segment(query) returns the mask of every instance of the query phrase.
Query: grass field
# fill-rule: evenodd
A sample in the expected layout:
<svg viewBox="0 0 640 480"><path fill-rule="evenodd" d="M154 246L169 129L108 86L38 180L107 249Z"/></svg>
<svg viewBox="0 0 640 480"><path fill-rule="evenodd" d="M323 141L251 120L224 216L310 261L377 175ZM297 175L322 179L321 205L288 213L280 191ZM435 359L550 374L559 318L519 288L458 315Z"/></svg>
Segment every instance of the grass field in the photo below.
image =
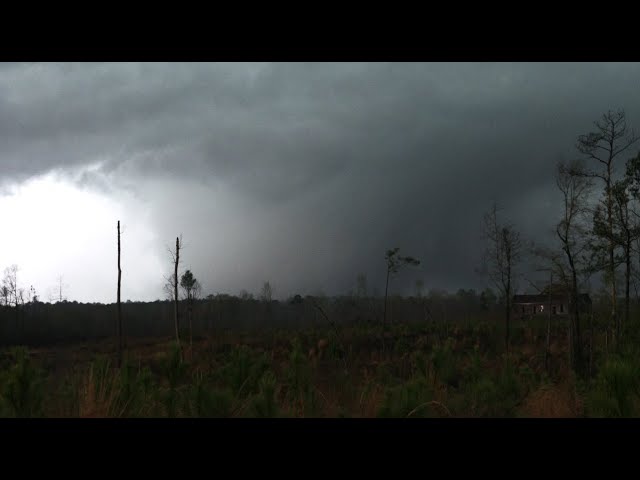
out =
<svg viewBox="0 0 640 480"><path fill-rule="evenodd" d="M13 346L0 354L0 416L7 417L585 417L626 417L640 415L640 363L635 349L626 348L616 355L606 352L604 339L597 336L592 340L599 345L590 362L591 378L577 379L569 368L566 329L562 324L553 324L548 361L545 367L546 322L515 322L508 354L504 347L504 334L497 321L459 324L367 325L297 331L220 332L210 337L194 339L193 348L183 342L182 356L171 338L128 340L125 363L117 369L114 341L110 341L34 349Z"/></svg>

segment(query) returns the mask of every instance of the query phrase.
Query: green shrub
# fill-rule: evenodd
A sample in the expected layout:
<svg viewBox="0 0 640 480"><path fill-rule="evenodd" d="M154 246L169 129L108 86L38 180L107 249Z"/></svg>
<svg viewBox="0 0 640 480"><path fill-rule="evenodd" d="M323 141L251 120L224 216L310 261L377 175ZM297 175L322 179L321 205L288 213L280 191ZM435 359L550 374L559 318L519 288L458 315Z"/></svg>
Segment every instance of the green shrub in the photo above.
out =
<svg viewBox="0 0 640 480"><path fill-rule="evenodd" d="M278 409L275 396L276 392L277 381L275 375L270 371L264 373L260 381L259 388L260 390L258 395L254 398L252 411L253 411L254 416L261 418L273 418L278 416Z"/></svg>
<svg viewBox="0 0 640 480"><path fill-rule="evenodd" d="M292 398L301 398L310 388L310 368L307 358L302 351L300 343L297 340L293 342L292 349L289 359L289 368L287 374L287 380L289 389L289 393Z"/></svg>
<svg viewBox="0 0 640 480"><path fill-rule="evenodd" d="M392 385L397 383L397 379L394 376L391 367L386 363L379 363L376 368L375 378L376 382L382 385Z"/></svg>
<svg viewBox="0 0 640 480"><path fill-rule="evenodd" d="M269 367L269 362L264 352L257 359L252 358L250 349L246 345L242 345L231 352L229 361L222 369L222 374L223 382L230 387L236 396L243 398L258 392L259 387L258 383L263 374Z"/></svg>
<svg viewBox="0 0 640 480"><path fill-rule="evenodd" d="M522 397L522 389L515 370L510 363L505 362L504 369L496 375L488 375L479 371L464 385L464 394L469 414L475 416L496 418L513 416Z"/></svg>
<svg viewBox="0 0 640 480"><path fill-rule="evenodd" d="M470 400L471 414L475 416L486 417L495 417L500 416L500 410L497 405L500 400L497 387L494 381L488 377L480 377L478 381L472 384L468 390L468 397Z"/></svg>
<svg viewBox="0 0 640 480"><path fill-rule="evenodd" d="M504 366L498 377L498 392L503 401L502 401L506 413L510 415L513 411L521 398L521 385L517 374L512 362L510 361L506 361Z"/></svg>
<svg viewBox="0 0 640 480"><path fill-rule="evenodd" d="M429 378L429 359L423 352L419 351L418 352L414 352L413 357L413 361L415 368L421 377L425 378Z"/></svg>
<svg viewBox="0 0 640 480"><path fill-rule="evenodd" d="M194 375L193 382L189 387L188 400L188 411L191 416L209 418L227 418L232 416L234 401L233 393L228 389L220 389L212 388L206 384L206 379L199 371Z"/></svg>
<svg viewBox="0 0 640 480"><path fill-rule="evenodd" d="M182 359L181 350L177 344L173 344L168 357L164 359L161 366L162 372L168 383L171 390L175 389L184 378L186 371L186 366Z"/></svg>
<svg viewBox="0 0 640 480"><path fill-rule="evenodd" d="M476 324L473 329L473 334L475 337L477 342L482 350L487 352L490 354L494 354L498 352L499 348L499 342L503 342L503 338L499 334L498 330L495 326L484 321L483 321Z"/></svg>
<svg viewBox="0 0 640 480"><path fill-rule="evenodd" d="M395 355L400 356L411 351L411 346L408 341L404 338L401 337L395 342L394 347L394 351Z"/></svg>
<svg viewBox="0 0 640 480"><path fill-rule="evenodd" d="M448 338L444 345L435 347L432 353L432 361L436 375L436 378L442 383L456 386L459 379L455 356L452 347L453 340Z"/></svg>
<svg viewBox="0 0 640 480"><path fill-rule="evenodd" d="M81 384L79 380L77 372L73 371L64 377L63 381L59 385L55 392L55 397L49 405L54 408L55 414L56 416L65 417L76 417L79 413L79 394L81 390Z"/></svg>
<svg viewBox="0 0 640 480"><path fill-rule="evenodd" d="M384 400L377 416L385 418L397 418L406 417L411 414L412 417L429 417L433 415L434 411L430 405L425 405L433 400L433 390L426 378L418 378L409 381L399 386L386 389Z"/></svg>
<svg viewBox="0 0 640 480"><path fill-rule="evenodd" d="M29 417L37 417L43 415L43 375L41 371L33 366L27 351L24 347L17 347L11 352L15 362L7 371L3 373L0 379L0 385L3 387L0 393L4 409L8 415L22 418Z"/></svg>
<svg viewBox="0 0 640 480"><path fill-rule="evenodd" d="M149 413L150 404L154 403L154 395L156 391L152 373L148 367L137 368L125 361L120 371L119 382L119 390L117 400L117 406L118 410L123 416L130 417L144 416Z"/></svg>
<svg viewBox="0 0 640 480"><path fill-rule="evenodd" d="M311 382L311 369L307 357L303 352L299 341L294 340L289 360L289 367L286 374L288 388L287 393L288 399L301 408L303 416L316 416L319 411L319 399Z"/></svg>
<svg viewBox="0 0 640 480"><path fill-rule="evenodd" d="M478 381L483 374L482 365L482 361L480 353L479 347L475 346L469 356L469 366L465 370L464 374L464 378L465 382L474 383Z"/></svg>
<svg viewBox="0 0 640 480"><path fill-rule="evenodd" d="M606 362L597 375L594 387L587 397L587 409L589 415L599 417L629 417L638 414L640 372L637 365L629 361L614 357Z"/></svg>
<svg viewBox="0 0 640 480"><path fill-rule="evenodd" d="M164 377L168 383L168 388L160 394L160 399L164 407L164 413L169 417L176 417L180 413L180 408L182 404L182 392L179 388L180 383L183 382L187 370L186 365L182 360L181 351L177 344L173 344L169 355L162 363L162 372Z"/></svg>

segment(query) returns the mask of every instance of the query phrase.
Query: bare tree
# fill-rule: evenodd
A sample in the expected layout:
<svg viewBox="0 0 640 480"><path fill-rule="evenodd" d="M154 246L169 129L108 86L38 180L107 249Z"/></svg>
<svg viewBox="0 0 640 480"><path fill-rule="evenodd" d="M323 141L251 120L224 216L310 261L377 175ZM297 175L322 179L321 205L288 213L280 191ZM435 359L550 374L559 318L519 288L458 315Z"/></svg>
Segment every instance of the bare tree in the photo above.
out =
<svg viewBox="0 0 640 480"><path fill-rule="evenodd" d="M18 304L18 289L17 278L18 266L14 264L6 268L4 273L4 277L2 282L3 288L3 295L5 299L5 305L9 306L13 306L17 308Z"/></svg>
<svg viewBox="0 0 640 480"><path fill-rule="evenodd" d="M563 205L563 212L561 220L556 227L556 231L566 262L567 268L558 268L560 278L570 292L570 351L574 370L579 373L583 373L583 354L580 323L579 276L584 269L581 261L588 246L587 235L588 231L585 224L585 220L588 209L587 204L592 185L591 177L584 175L584 164L578 160L568 164L558 163L556 174L556 183L562 195ZM556 266L562 265L556 261Z"/></svg>
<svg viewBox="0 0 640 480"><path fill-rule="evenodd" d="M387 304L389 280L391 276L397 273L402 267L407 265L414 266L419 266L420 261L410 256L403 257L398 255L399 251L398 247L388 250L385 255L385 259L387 263L387 270L385 292L383 323L386 324L387 314Z"/></svg>
<svg viewBox="0 0 640 480"><path fill-rule="evenodd" d="M15 314L16 330L24 332L24 307L26 296L25 288L20 288L18 284L18 266L14 264L6 268L4 277L2 281L2 294L4 298L4 302L6 306L13 307Z"/></svg>
<svg viewBox="0 0 640 480"><path fill-rule="evenodd" d="M272 298L272 286L271 288L270 282L266 281L263 285L260 295L260 299L265 302L271 302Z"/></svg>
<svg viewBox="0 0 640 480"><path fill-rule="evenodd" d="M242 289L239 294L239 298L244 301L253 300L253 294L249 293L246 289Z"/></svg>
<svg viewBox="0 0 640 480"><path fill-rule="evenodd" d="M9 290L7 286L4 283L0 289L0 293L2 300L4 306L9 306L10 302L10 299Z"/></svg>
<svg viewBox="0 0 640 480"><path fill-rule="evenodd" d="M29 302L38 303L39 301L39 297L33 285L30 286L29 297Z"/></svg>
<svg viewBox="0 0 640 480"><path fill-rule="evenodd" d="M519 232L509 223L501 224L498 219L498 206L494 203L490 211L484 217L484 234L488 242L484 258L484 269L490 280L504 297L505 301L505 322L506 326L505 339L506 348L509 348L512 297L514 289L515 270L523 254L523 246Z"/></svg>
<svg viewBox="0 0 640 480"><path fill-rule="evenodd" d="M63 284L62 282L63 278L61 274L58 278L59 288L59 302L62 302L63 300L62 294Z"/></svg>
<svg viewBox="0 0 640 480"><path fill-rule="evenodd" d="M616 339L620 339L620 320L617 311L617 294L615 274L616 268L615 250L617 245L614 228L615 218L614 176L615 172L615 161L621 154L629 149L640 138L627 129L626 116L624 110L619 110L615 112L610 111L602 115L599 121L595 122L595 130L579 137L576 146L586 159L596 163L597 169L584 170L583 174L591 178L597 178L603 181L604 187L603 207L599 212L600 217L595 217L594 234L604 241L606 254L605 263L606 278L610 285L611 313L611 320L614 326Z"/></svg>
<svg viewBox="0 0 640 480"><path fill-rule="evenodd" d="M63 290L67 288L68 286L69 285L63 283L63 276L59 274L58 279L58 302L62 302L67 300L67 296L63 296ZM52 300L52 301L55 300L55 296Z"/></svg>
<svg viewBox="0 0 640 480"><path fill-rule="evenodd" d="M117 245L118 251L117 266L118 270L117 289L117 306L118 328L118 367L120 367L122 362L122 352L123 348L122 341L122 321L121 298L121 259L120 220L117 223Z"/></svg>
<svg viewBox="0 0 640 480"><path fill-rule="evenodd" d="M558 260L558 256L555 251L541 248L533 248L532 253L537 257L544 260L545 262L550 261L550 265L546 267L542 267L536 268L535 272L542 272L549 273L549 282L546 291L548 295L548 302L550 306L552 302L553 276L555 265ZM547 328L545 346L545 357L544 355L545 370L549 373L550 348L551 326L551 309L550 307L547 316ZM541 295L545 293L545 289L544 288L540 288L533 282L527 279L528 283Z"/></svg>
<svg viewBox="0 0 640 480"><path fill-rule="evenodd" d="M629 277L634 275L632 263L630 256L633 249L640 254L640 214L637 209L640 205L640 152L627 161L625 179L626 187L626 197L621 199L628 201L624 205L624 209L618 208L619 214L623 220L626 216L627 225L622 225L623 234L622 238L625 245L626 280L629 281ZM625 317L625 322L629 320L628 306L629 302L625 298L626 302L625 307L626 312ZM640 262L638 267L635 272L640 272ZM623 206L622 202L618 202L619 207Z"/></svg>
<svg viewBox="0 0 640 480"><path fill-rule="evenodd" d="M615 229L614 231L617 245L622 248L622 262L625 266L624 279L625 287L624 321L621 327L624 330L624 325L628 325L630 313L630 288L632 273L632 255L634 250L633 246L635 241L640 237L640 225L638 225L638 214L632 203L631 179L628 175L623 180L615 182L613 188Z"/></svg>
<svg viewBox="0 0 640 480"><path fill-rule="evenodd" d="M165 282L163 286L163 290L166 300L173 302L174 300L174 275L172 272L171 274L162 276Z"/></svg>
<svg viewBox="0 0 640 480"><path fill-rule="evenodd" d="M24 335L25 307L25 302L27 294L24 288L18 288L17 292L16 301L16 322L18 323L19 331L22 339Z"/></svg>
<svg viewBox="0 0 640 480"><path fill-rule="evenodd" d="M174 273L168 280L167 285L165 285L165 292L169 288L171 292L174 303L174 316L177 348L180 349L179 317L179 308L178 301L179 303L178 289L179 283L178 278L179 259L182 242L181 237L176 237L175 251L168 250L171 255L174 267Z"/></svg>

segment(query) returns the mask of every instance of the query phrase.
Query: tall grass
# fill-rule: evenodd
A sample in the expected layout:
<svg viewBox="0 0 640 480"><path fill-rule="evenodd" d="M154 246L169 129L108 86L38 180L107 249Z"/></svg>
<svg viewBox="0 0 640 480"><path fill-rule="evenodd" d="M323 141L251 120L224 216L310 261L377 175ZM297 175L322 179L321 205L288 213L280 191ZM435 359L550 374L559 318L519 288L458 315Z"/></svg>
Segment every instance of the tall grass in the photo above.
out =
<svg viewBox="0 0 640 480"><path fill-rule="evenodd" d="M342 349L330 328L271 332L262 337L254 333L196 341L188 362L183 360L176 345L158 344L145 356L131 348L137 359L135 364L125 358L120 368L115 368L109 356L95 356L60 373L53 355L46 355L43 360L35 353L30 356L24 347L0 354L0 416L21 417L54 416L107 417L323 417L327 416L432 417L597 416L602 417L640 416L640 354L630 341L616 354L594 356L594 378L581 380L571 374L563 331L560 327L552 339L553 361L548 373L541 362L546 324L521 325L508 356L504 352L501 325L486 321L454 324L387 325L386 354L380 356L380 325L362 324L341 329ZM307 350L321 338L330 340L321 362L310 361ZM343 366L348 359L348 372Z"/></svg>

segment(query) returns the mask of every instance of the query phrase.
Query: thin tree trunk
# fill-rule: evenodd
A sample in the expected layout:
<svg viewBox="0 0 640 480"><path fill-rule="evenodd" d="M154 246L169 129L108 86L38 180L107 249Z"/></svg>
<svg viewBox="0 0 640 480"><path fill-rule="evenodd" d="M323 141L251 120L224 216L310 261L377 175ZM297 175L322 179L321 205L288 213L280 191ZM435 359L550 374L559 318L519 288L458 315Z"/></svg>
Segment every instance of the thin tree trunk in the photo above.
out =
<svg viewBox="0 0 640 480"><path fill-rule="evenodd" d="M22 304L21 313L21 341L22 343L26 343L25 340L24 335L25 337L24 328L25 313L26 314L24 307L24 303Z"/></svg>
<svg viewBox="0 0 640 480"><path fill-rule="evenodd" d="M174 269L174 314L176 337L177 345L180 350L179 320L178 295L178 277L179 255L180 246L179 237L176 237L176 251Z"/></svg>
<svg viewBox="0 0 640 480"><path fill-rule="evenodd" d="M120 367L122 362L122 323L121 300L121 265L120 261L121 257L120 226L120 221L117 222L118 260L118 273L117 296L117 305L118 327L118 367Z"/></svg>
<svg viewBox="0 0 640 480"><path fill-rule="evenodd" d="M575 368L575 354L574 350L573 325L573 314L570 314L569 318L567 334L568 334L569 358L569 363L570 367Z"/></svg>
<svg viewBox="0 0 640 480"><path fill-rule="evenodd" d="M626 262L625 283L625 307L624 324L622 325L622 329L626 328L629 324L630 312L630 288L631 266L631 242L628 238L626 246L625 258Z"/></svg>
<svg viewBox="0 0 640 480"><path fill-rule="evenodd" d="M506 294L506 334L505 338L506 350L509 354L510 332L510 327L511 305L511 278L510 265L508 274Z"/></svg>
<svg viewBox="0 0 640 480"><path fill-rule="evenodd" d="M569 261L572 272L572 295L573 311L571 315L573 321L572 328L573 326L572 338L573 344L575 369L579 374L583 374L583 362L582 345L580 325L579 296L578 291L577 274L572 255L569 255Z"/></svg>
<svg viewBox="0 0 640 480"><path fill-rule="evenodd" d="M594 313L590 312L589 317L590 327L589 352L589 378L591 379L592 375L593 353L593 314Z"/></svg>
<svg viewBox="0 0 640 480"><path fill-rule="evenodd" d="M384 311L383 324L387 325L386 324L387 312L387 303L388 289L389 277L390 273L389 268L388 268L386 280L385 294Z"/></svg>
<svg viewBox="0 0 640 480"><path fill-rule="evenodd" d="M388 266L386 281L385 292L384 308L383 321L383 326L386 327L387 309L388 286L389 280L390 270ZM383 328L382 335L382 353L384 356L386 350L385 345L385 328Z"/></svg>
<svg viewBox="0 0 640 480"><path fill-rule="evenodd" d="M615 275L615 260L614 256L615 252L615 246L613 236L613 203L611 183L611 178L612 174L611 167L611 157L613 149L613 145L611 145L610 155L608 167L608 174L606 182L607 206L608 233L609 239L608 249L609 259L608 269L611 282L611 299L612 303L611 318L615 331L615 344L617 344L619 338L620 330L619 320L617 312L617 295Z"/></svg>
<svg viewBox="0 0 640 480"><path fill-rule="evenodd" d="M550 275L549 292L549 310L547 326L546 346L545 351L545 370L549 373L549 366L550 344L550 339L551 317L551 287L553 280L552 270Z"/></svg>
<svg viewBox="0 0 640 480"><path fill-rule="evenodd" d="M192 323L193 317L193 300L191 297L189 300L189 317L190 339L190 346L191 356L193 356L193 327Z"/></svg>

